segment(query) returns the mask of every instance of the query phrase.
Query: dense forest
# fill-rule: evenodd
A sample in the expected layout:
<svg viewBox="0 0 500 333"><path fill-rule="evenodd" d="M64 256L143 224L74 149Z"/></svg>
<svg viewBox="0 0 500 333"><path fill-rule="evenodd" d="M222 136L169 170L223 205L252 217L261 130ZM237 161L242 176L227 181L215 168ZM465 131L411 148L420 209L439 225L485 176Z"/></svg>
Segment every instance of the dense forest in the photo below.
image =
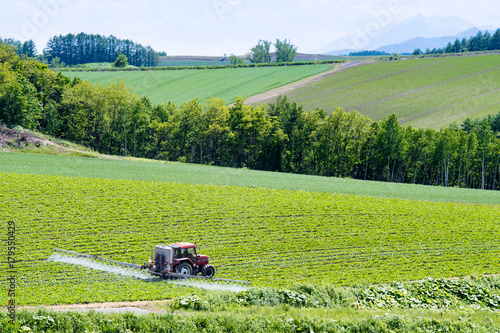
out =
<svg viewBox="0 0 500 333"><path fill-rule="evenodd" d="M98 62L114 62L119 55L123 54L127 57L129 64L140 67L147 67L156 66L159 62L159 57L156 51L149 46L145 47L132 41L119 39L113 36L106 37L106 36L82 33L76 35L72 34L55 36L50 39L44 52L48 57L49 62L54 58L58 58L67 65L73 65Z"/></svg>
<svg viewBox="0 0 500 333"><path fill-rule="evenodd" d="M103 153L241 168L246 167L254 169L394 182L500 190L500 114L474 121L469 119L459 126L452 126L439 130L402 127L394 114L376 123L355 111L347 111L337 107L330 115L321 110L307 111L295 103L289 103L285 97L280 97L276 103L257 106L246 105L241 98L229 107L224 101L215 98L202 102L196 99L177 105L171 103L152 105L147 98L137 96L122 83L98 85L77 79L73 80L49 70L47 66L29 58L21 59L10 46L0 45L0 122L11 127L17 125L83 144Z"/></svg>
<svg viewBox="0 0 500 333"><path fill-rule="evenodd" d="M12 38L0 39L0 43L11 45L19 56L23 56L35 58L46 63L54 63L66 65L78 65L87 63L102 62L114 62L121 53L126 56L129 64L138 67L153 67L159 65L159 54L149 46L145 47L139 44L129 40L122 40L112 36L107 37L99 35L81 33L76 35L72 34L55 36L51 38L47 44L47 47L43 50L43 54L39 55L35 43L31 40L25 42L21 42Z"/></svg>
<svg viewBox="0 0 500 333"><path fill-rule="evenodd" d="M464 38L462 40L456 39L454 43L449 42L448 45L441 48L436 48L432 50L426 49L425 54L436 54L451 53L470 52L479 51L500 50L500 29L497 29L492 36L487 30L484 34L480 31L474 36L468 39ZM412 53L415 55L419 55L424 54L423 50L417 49Z"/></svg>

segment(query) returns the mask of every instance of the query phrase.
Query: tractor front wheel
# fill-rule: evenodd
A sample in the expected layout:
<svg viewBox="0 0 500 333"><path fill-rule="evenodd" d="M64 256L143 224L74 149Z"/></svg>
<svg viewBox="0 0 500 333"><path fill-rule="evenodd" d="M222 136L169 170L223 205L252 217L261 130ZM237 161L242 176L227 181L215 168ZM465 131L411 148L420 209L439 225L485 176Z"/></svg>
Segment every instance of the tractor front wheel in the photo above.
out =
<svg viewBox="0 0 500 333"><path fill-rule="evenodd" d="M212 265L206 264L208 265L203 266L202 271L202 275L208 277L213 277L215 273L215 269Z"/></svg>
<svg viewBox="0 0 500 333"><path fill-rule="evenodd" d="M192 268L189 264L184 262L184 263L177 265L175 269L177 273L187 275L192 275Z"/></svg>

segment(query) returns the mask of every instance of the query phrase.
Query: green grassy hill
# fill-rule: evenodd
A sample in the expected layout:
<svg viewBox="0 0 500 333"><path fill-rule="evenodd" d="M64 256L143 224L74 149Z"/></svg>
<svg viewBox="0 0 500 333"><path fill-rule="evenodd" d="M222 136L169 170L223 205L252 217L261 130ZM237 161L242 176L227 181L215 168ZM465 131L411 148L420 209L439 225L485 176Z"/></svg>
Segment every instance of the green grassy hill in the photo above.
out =
<svg viewBox="0 0 500 333"><path fill-rule="evenodd" d="M303 105L310 110L319 108L330 111L336 106L357 110L374 120L379 120L393 113L397 115L401 124L422 127L439 128L454 123L460 123L467 117L478 118L497 113L500 100L500 55L488 55L486 56L455 57L415 59L376 63L348 69L322 78L297 89L285 92L289 99ZM259 102L273 102L277 97L259 100Z"/></svg>
<svg viewBox="0 0 500 333"><path fill-rule="evenodd" d="M499 192L371 182L173 163L69 157L15 153L0 153L0 220L15 222L17 286L16 302L23 305L167 299L192 293L193 289L176 284L148 282L130 277L120 277L86 268L47 261L55 247L104 256L116 260L141 262L147 259L153 244L187 241L196 242L201 252L210 256L218 271L216 276L249 280L256 286L273 286L286 289L295 284L347 285L417 280L428 276L439 277L498 274L500 267L498 261L500 230L498 226L500 199ZM466 202L462 203L417 201L409 199ZM5 281L7 271L1 271L0 280ZM494 205L479 205L470 203L489 203Z"/></svg>
<svg viewBox="0 0 500 333"><path fill-rule="evenodd" d="M200 66L212 66L229 65L229 57L203 56L159 56L160 62L158 66L170 67L175 66L181 67Z"/></svg>
<svg viewBox="0 0 500 333"><path fill-rule="evenodd" d="M160 62L159 66L163 66L167 67L174 66L184 67L195 66L206 66L229 65L230 63L229 56L224 57L210 56L160 56ZM346 60L346 57L335 56L320 54L312 54L298 53L293 61L305 61L338 60ZM239 57L244 60L245 63L250 63L246 56L240 55Z"/></svg>
<svg viewBox="0 0 500 333"><path fill-rule="evenodd" d="M72 78L77 77L95 83L105 84L114 81L124 80L125 84L133 89L137 94L149 97L154 104L171 101L175 103L183 103L195 98L205 100L212 96L220 98L229 103L235 102L236 97L246 97L288 84L330 69L335 65L303 65L298 66L244 68L209 69L205 70L176 70L107 72L67 72L63 74Z"/></svg>
<svg viewBox="0 0 500 333"><path fill-rule="evenodd" d="M111 179L155 181L200 184L222 185L246 187L251 186L274 189L347 194L427 201L487 204L500 204L500 192L474 189L447 188L443 187L356 180L352 179L303 175L210 166L145 160L125 160L118 158L94 159L75 157L0 152L0 172L27 174L54 175L77 177L86 177Z"/></svg>

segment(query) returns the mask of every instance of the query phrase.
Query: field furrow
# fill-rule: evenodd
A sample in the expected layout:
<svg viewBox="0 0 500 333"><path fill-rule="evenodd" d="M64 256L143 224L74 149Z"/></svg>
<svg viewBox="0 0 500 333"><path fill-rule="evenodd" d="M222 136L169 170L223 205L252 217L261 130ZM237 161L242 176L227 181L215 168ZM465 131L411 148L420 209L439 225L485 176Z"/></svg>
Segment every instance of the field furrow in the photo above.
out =
<svg viewBox="0 0 500 333"><path fill-rule="evenodd" d="M142 263L147 260L154 244L188 241L196 243L201 253L209 255L217 270L217 277L251 280L255 285L286 287L296 283L311 283L343 285L420 279L427 276L444 277L477 274L494 274L499 272L500 209L498 205L480 205L440 203L321 193L223 186L179 184L162 182L114 180L0 173L0 203L3 208L0 212L0 219L5 226L8 221L16 223L16 264L20 304L83 302L140 299L158 299L176 295L179 289L171 284L140 281L129 277L119 277L86 268L47 261L55 247L102 256L119 261ZM0 280L5 281L8 273L2 271Z"/></svg>

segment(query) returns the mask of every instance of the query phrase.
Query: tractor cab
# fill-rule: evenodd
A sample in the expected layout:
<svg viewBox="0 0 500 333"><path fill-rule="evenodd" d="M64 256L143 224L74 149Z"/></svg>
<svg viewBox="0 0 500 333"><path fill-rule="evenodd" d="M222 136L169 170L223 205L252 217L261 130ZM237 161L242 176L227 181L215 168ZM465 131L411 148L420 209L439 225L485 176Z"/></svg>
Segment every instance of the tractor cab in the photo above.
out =
<svg viewBox="0 0 500 333"><path fill-rule="evenodd" d="M174 245L174 244L170 245L168 245L174 248L174 259L180 259L178 260L184 259L186 258L190 260L194 263L196 263L197 258L196 247L185 247L183 248L171 246Z"/></svg>

